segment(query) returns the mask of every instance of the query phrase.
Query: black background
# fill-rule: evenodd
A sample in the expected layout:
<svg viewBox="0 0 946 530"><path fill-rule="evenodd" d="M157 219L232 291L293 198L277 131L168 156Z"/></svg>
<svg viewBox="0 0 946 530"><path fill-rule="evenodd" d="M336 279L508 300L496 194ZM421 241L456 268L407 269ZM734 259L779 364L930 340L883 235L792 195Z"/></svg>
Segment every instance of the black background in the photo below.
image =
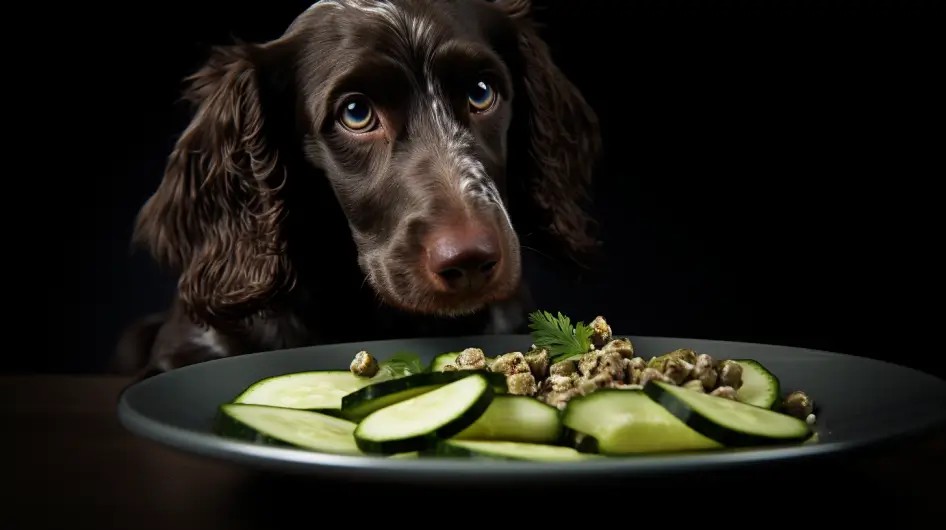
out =
<svg viewBox="0 0 946 530"><path fill-rule="evenodd" d="M923 3L869 4L854 2L661 2L556 0L540 2L537 14L559 65L579 86L602 120L606 154L596 193L607 257L601 268L580 274L536 252L529 252L528 277L539 304L584 320L603 313L619 333L778 343L887 359L943 375L934 333L939 325L939 229L938 181L942 176L942 96L932 17ZM62 219L55 241L61 245L54 267L66 272L46 275L45 353L15 359L4 368L51 372L101 371L122 327L135 318L166 306L176 280L157 270L145 254L129 252L130 229L137 210L158 185L166 157L189 118L189 109L178 101L181 79L199 66L210 46L238 38L259 42L277 37L309 1L176 1L84 6L80 37L51 44L68 59L56 67L70 72L71 108L82 111L68 129L69 142L85 154L46 153L42 164L66 184L52 184Z"/></svg>

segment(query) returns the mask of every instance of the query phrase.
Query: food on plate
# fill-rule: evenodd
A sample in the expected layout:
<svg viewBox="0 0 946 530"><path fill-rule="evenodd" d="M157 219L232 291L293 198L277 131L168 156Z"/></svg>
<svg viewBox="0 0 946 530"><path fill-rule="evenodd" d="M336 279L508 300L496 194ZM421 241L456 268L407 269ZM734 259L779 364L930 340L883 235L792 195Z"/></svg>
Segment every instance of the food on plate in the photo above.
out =
<svg viewBox="0 0 946 530"><path fill-rule="evenodd" d="M348 371L314 371L289 374L267 378L253 384L233 400L234 404L256 405L313 410L335 410L340 409L343 397L373 383L371 380L355 377Z"/></svg>
<svg viewBox="0 0 946 530"><path fill-rule="evenodd" d="M365 351L360 351L355 356L350 365L350 370L352 374L361 377L371 378L378 374L379 369L379 365L375 358Z"/></svg>
<svg viewBox="0 0 946 530"><path fill-rule="evenodd" d="M563 439L564 428L560 418L559 410L530 397L510 395L494 395L492 402L485 412L473 423L453 437L454 440L503 440L509 442L517 442L539 444L554 444Z"/></svg>
<svg viewBox="0 0 946 530"><path fill-rule="evenodd" d="M283 408L263 405L231 403L221 406L214 423L214 431L226 437L268 445L297 447L325 453L340 454L361 454L353 435L356 426L353 422L323 414L297 409Z"/></svg>
<svg viewBox="0 0 946 530"><path fill-rule="evenodd" d="M366 386L343 397L341 401L340 409L342 416L355 420L359 420L378 410L437 389L449 383L460 380L470 374L455 372L418 373L409 377L390 379ZM486 378L489 384L501 391L505 391L505 379L499 374L483 371L482 376Z"/></svg>
<svg viewBox="0 0 946 530"><path fill-rule="evenodd" d="M660 382L655 382L646 386L643 391L646 395L696 432L726 447L745 447L797 442L802 442L812 435L807 423L794 417L758 407L742 403L733 398L721 399L706 394L694 393L682 388Z"/></svg>
<svg viewBox="0 0 946 530"><path fill-rule="evenodd" d="M353 362L349 371L317 371L294 373L266 378L253 384L232 401L238 404L252 404L311 410L336 411L341 408L342 398L364 387L414 374L420 374L426 372L414 354L399 352L395 354L385 362L379 363L372 377L359 368L366 363L377 362L366 352L359 352L355 357L358 363Z"/></svg>
<svg viewBox="0 0 946 530"><path fill-rule="evenodd" d="M403 351L379 362L369 351L357 351L347 371L316 371L280 375L258 381L219 409L213 430L221 436L252 442L334 454L355 454L399 458L481 458L507 460L570 461L648 453L719 450L723 448L812 443L815 406L809 395L797 390L782 397L781 381L760 362L750 359L721 359L683 347L647 360L637 356L630 339L614 337L610 324L599 315L588 325L542 311L530 315L532 345L523 351L493 352L491 357L477 346L436 356L426 368L417 356Z"/></svg>
<svg viewBox="0 0 946 530"><path fill-rule="evenodd" d="M813 402L809 396L803 392L799 391L791 392L782 402L780 409L785 413L799 418L803 418L809 423L814 423L814 419L813 410L814 406Z"/></svg>
<svg viewBox="0 0 946 530"><path fill-rule="evenodd" d="M568 461L585 460L593 456L581 453L571 447L528 443L493 441L468 441L451 439L438 441L433 454L438 456L453 457L483 457L496 459L517 460Z"/></svg>
<svg viewBox="0 0 946 530"><path fill-rule="evenodd" d="M387 406L371 413L360 422L353 435L358 447L367 453L393 454L429 449L431 439L449 439L471 425L484 414L491 404L494 393L493 387L489 380L481 374L472 374L417 396Z"/></svg>

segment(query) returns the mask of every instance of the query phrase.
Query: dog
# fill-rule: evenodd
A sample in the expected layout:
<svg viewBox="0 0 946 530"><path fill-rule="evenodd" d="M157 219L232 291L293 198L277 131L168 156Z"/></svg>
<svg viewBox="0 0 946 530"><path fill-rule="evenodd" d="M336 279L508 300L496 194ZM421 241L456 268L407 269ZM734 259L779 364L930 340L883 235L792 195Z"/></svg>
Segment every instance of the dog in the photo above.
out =
<svg viewBox="0 0 946 530"><path fill-rule="evenodd" d="M204 66L187 79L185 97L196 109L168 159L162 183L138 213L133 239L162 265L180 275L171 309L133 324L121 338L113 366L117 372L155 374L203 361L256 352L318 344L418 336L450 336L524 332L532 302L522 275L521 245L514 226L536 226L558 244L564 255L578 261L597 249L596 223L587 211L588 191L601 147L597 114L555 64L531 17L531 2L524 0L321 0L297 17L280 38L261 44L239 42L215 49Z"/></svg>

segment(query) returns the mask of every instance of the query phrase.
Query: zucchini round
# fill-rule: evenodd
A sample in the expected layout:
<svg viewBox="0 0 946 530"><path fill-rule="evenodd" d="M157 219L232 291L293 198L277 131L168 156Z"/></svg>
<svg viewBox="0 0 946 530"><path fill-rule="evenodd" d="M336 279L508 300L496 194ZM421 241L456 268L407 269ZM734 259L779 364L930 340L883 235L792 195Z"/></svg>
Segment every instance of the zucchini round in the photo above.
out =
<svg viewBox="0 0 946 530"><path fill-rule="evenodd" d="M287 408L314 410L319 409L340 409L342 397L379 381L375 379L360 378L347 371L314 371L287 374L263 379L250 386L234 399L233 403L262 405Z"/></svg>
<svg viewBox="0 0 946 530"><path fill-rule="evenodd" d="M438 440L434 452L437 456L467 458L486 458L514 460L543 461L547 462L558 461L573 461L594 458L594 456L580 453L573 448L560 446L502 441L480 441L454 440Z"/></svg>
<svg viewBox="0 0 946 530"><path fill-rule="evenodd" d="M780 396L780 381L776 376L757 361L748 359L733 360L742 367L742 384L737 393L740 402L768 409L773 408Z"/></svg>
<svg viewBox="0 0 946 530"><path fill-rule="evenodd" d="M467 428L484 414L494 397L493 385L484 375L472 371L470 375L436 389L375 411L362 420L354 432L356 444L363 452L375 454L390 454L426 450L437 442L434 438L449 438Z"/></svg>
<svg viewBox="0 0 946 530"><path fill-rule="evenodd" d="M367 386L343 397L341 401L342 416L353 421L357 421L380 409L426 393L474 374L480 374L487 378L497 392L505 392L505 377L501 374L478 371L452 371L448 372L440 372L422 373L385 381Z"/></svg>
<svg viewBox="0 0 946 530"><path fill-rule="evenodd" d="M734 447L746 447L801 442L811 436L811 430L805 422L788 415L725 398L694 392L684 388L656 381L648 381L643 390L645 394L689 427L700 434L725 446Z"/></svg>
<svg viewBox="0 0 946 530"><path fill-rule="evenodd" d="M555 443L561 440L563 429L558 409L529 396L508 395L495 397L486 412L474 423L453 437L454 440L473 440L486 441L495 440L511 442L536 443Z"/></svg>
<svg viewBox="0 0 946 530"><path fill-rule="evenodd" d="M634 389L600 389L589 395L574 398L567 403L563 416L563 422L566 427L584 435L578 449L582 451L596 451L602 454L613 455L699 450L720 448L720 444L695 431L641 391Z"/></svg>
<svg viewBox="0 0 946 530"><path fill-rule="evenodd" d="M361 454L353 435L356 425L346 420L306 410L273 407L262 405L238 404L225 404L219 407L213 426L213 432L224 437L268 445L295 447L324 453L343 454Z"/></svg>

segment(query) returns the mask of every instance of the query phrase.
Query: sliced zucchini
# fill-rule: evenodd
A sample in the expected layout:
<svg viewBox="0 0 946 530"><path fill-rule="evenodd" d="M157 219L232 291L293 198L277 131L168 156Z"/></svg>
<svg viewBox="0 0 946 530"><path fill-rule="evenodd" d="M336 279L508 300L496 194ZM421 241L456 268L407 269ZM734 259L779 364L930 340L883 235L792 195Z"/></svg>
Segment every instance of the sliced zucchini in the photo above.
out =
<svg viewBox="0 0 946 530"><path fill-rule="evenodd" d="M364 387L378 382L377 379L360 378L347 371L315 371L295 373L267 378L255 383L234 399L235 404L250 404L299 409L340 409L343 397Z"/></svg>
<svg viewBox="0 0 946 530"><path fill-rule="evenodd" d="M363 452L377 454L391 454L424 450L436 443L435 437L449 438L462 431L475 422L487 410L494 396L493 384L481 374L474 373L426 393L386 407L371 413L360 422L354 433L356 443Z"/></svg>
<svg viewBox="0 0 946 530"><path fill-rule="evenodd" d="M563 424L574 431L593 438L593 440L583 440L583 445L592 444L600 454L619 455L653 452L665 452L699 450L720 448L721 444L689 428L686 424L646 395L642 390L600 389L591 394L569 400L563 415ZM680 389L686 392L697 393L684 389Z"/></svg>
<svg viewBox="0 0 946 530"><path fill-rule="evenodd" d="M737 392L739 400L744 403L768 409L773 408L780 395L780 380L756 360L733 360L742 367L742 385Z"/></svg>
<svg viewBox="0 0 946 530"><path fill-rule="evenodd" d="M452 438L458 440L500 441L534 443L554 443L560 441L563 429L558 409L529 396L495 396L488 409L477 421Z"/></svg>
<svg viewBox="0 0 946 530"><path fill-rule="evenodd" d="M805 422L791 416L733 400L690 391L684 388L656 381L649 381L643 388L644 393L696 432L725 446L742 447L790 443L803 441L811 436L811 430Z"/></svg>
<svg viewBox="0 0 946 530"><path fill-rule="evenodd" d="M500 374L476 371L450 371L422 373L385 381L367 386L343 397L341 401L342 416L353 421L359 421L373 412L389 406L426 393L463 378L479 373L485 376L498 392L505 392L505 376Z"/></svg>
<svg viewBox="0 0 946 530"><path fill-rule="evenodd" d="M445 366L450 365L455 365L456 360L459 355L459 352L448 352L436 356L431 363L429 367L429 372L443 372Z"/></svg>
<svg viewBox="0 0 946 530"><path fill-rule="evenodd" d="M570 447L538 444L500 441L476 441L451 439L438 441L434 451L437 456L452 457L474 458L478 457L510 460L551 461L573 461L593 458L593 455L582 454Z"/></svg>
<svg viewBox="0 0 946 530"><path fill-rule="evenodd" d="M361 454L353 435L356 424L342 419L306 410L246 404L225 404L220 406L213 427L213 432L224 437L268 445L286 446L300 448L324 453L343 454Z"/></svg>

